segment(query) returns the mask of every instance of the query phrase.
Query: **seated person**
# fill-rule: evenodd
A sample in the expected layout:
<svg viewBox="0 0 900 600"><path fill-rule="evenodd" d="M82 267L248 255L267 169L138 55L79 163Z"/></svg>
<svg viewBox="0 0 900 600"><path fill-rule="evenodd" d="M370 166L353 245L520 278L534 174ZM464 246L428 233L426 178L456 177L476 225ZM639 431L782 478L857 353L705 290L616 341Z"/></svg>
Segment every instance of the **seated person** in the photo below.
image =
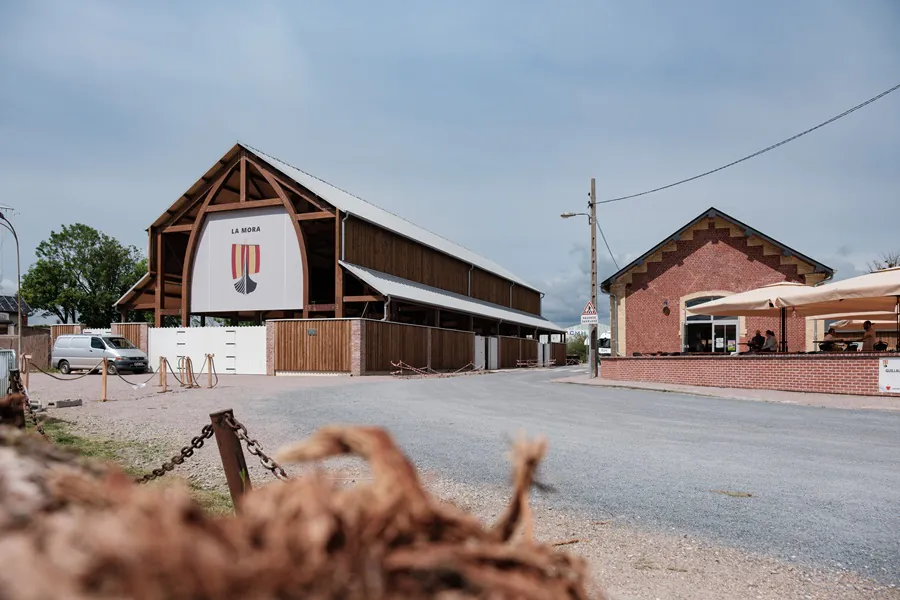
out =
<svg viewBox="0 0 900 600"><path fill-rule="evenodd" d="M749 349L751 351L760 351L765 343L765 339L762 335L760 330L756 330L755 334L748 343Z"/></svg>
<svg viewBox="0 0 900 600"><path fill-rule="evenodd" d="M760 351L765 352L777 352L777 341L774 332L770 330L767 330L765 340L763 345Z"/></svg>

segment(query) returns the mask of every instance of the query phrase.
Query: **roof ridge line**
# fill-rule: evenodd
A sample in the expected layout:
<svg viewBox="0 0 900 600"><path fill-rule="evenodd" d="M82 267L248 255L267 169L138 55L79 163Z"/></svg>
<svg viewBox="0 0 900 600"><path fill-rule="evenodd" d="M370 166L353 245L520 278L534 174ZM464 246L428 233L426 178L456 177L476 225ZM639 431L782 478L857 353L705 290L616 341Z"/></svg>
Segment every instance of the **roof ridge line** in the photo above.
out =
<svg viewBox="0 0 900 600"><path fill-rule="evenodd" d="M379 210L381 210L393 216L444 240L449 243L464 249L494 264L504 270L506 269L491 259L472 249L433 231L383 207L329 182L317 176L297 167L286 161L258 149L248 144L238 141L238 144L254 152L284 164L310 177L346 194ZM536 292L541 293L539 289L529 283L521 286ZM516 274L515 276L525 282L525 279ZM454 257L462 262L466 262L458 257Z"/></svg>

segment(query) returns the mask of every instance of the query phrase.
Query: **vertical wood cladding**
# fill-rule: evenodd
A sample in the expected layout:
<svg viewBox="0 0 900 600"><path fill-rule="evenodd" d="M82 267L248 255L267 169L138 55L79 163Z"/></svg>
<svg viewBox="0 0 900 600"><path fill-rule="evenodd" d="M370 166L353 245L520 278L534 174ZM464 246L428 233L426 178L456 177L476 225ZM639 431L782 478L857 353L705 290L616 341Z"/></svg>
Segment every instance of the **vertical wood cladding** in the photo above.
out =
<svg viewBox="0 0 900 600"><path fill-rule="evenodd" d="M516 285L513 289L513 308L525 312L538 315L541 314L541 308L540 295L538 292L525 288Z"/></svg>
<svg viewBox="0 0 900 600"><path fill-rule="evenodd" d="M371 321L364 321L365 333L365 350L366 372L388 372L394 370L392 362L402 361L409 365L419 368L424 368L428 362L428 328L389 322Z"/></svg>
<svg viewBox="0 0 900 600"><path fill-rule="evenodd" d="M474 360L474 337L472 333L442 329L431 329L431 368L435 370L453 370L462 368Z"/></svg>
<svg viewBox="0 0 900 600"><path fill-rule="evenodd" d="M275 321L275 371L294 372L350 372L350 320L329 320Z"/></svg>
<svg viewBox="0 0 900 600"><path fill-rule="evenodd" d="M510 290L511 282L477 268L472 271L472 297L503 306L510 306Z"/></svg>
<svg viewBox="0 0 900 600"><path fill-rule="evenodd" d="M470 264L464 262L361 220L352 217L346 221L344 236L345 261L455 293L468 296ZM477 268L472 269L471 297L507 307L510 306L510 281ZM533 314L540 314L540 296L538 292L513 285L512 298L512 308Z"/></svg>

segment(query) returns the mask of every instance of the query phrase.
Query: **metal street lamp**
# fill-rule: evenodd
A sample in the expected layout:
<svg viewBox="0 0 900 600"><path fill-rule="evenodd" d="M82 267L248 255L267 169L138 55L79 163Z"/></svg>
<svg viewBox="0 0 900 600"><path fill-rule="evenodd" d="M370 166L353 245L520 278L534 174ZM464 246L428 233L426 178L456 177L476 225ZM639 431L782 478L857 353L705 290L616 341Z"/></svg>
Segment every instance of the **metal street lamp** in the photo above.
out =
<svg viewBox="0 0 900 600"><path fill-rule="evenodd" d="M17 234L12 224L2 212L0 212L0 224L7 228L13 235L16 245L17 271L17 360L22 361L22 309L21 286L21 278L20 249Z"/></svg>
<svg viewBox="0 0 900 600"><path fill-rule="evenodd" d="M591 231L591 301L596 311L597 303L597 272L596 249L596 194L595 179L591 178L591 184L590 201L588 205L590 213L563 212L560 217L566 219L578 216L587 216ZM597 378L597 324L593 323L590 329L589 346L590 378Z"/></svg>

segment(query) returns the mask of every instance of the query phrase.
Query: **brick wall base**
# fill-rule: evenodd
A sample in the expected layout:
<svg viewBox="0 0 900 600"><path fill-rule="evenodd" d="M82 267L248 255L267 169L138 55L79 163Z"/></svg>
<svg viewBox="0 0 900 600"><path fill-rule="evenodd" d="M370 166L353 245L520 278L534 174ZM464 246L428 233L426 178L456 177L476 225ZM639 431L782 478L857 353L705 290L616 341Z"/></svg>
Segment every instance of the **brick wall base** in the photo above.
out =
<svg viewBox="0 0 900 600"><path fill-rule="evenodd" d="M850 357L844 354L828 355L768 355L704 357L690 356L607 358L601 360L600 376L606 380L641 381L685 385L732 388L761 389L819 393L890 396L900 398L900 394L879 393L879 360L885 358L898 358L900 354L872 354L854 353Z"/></svg>

